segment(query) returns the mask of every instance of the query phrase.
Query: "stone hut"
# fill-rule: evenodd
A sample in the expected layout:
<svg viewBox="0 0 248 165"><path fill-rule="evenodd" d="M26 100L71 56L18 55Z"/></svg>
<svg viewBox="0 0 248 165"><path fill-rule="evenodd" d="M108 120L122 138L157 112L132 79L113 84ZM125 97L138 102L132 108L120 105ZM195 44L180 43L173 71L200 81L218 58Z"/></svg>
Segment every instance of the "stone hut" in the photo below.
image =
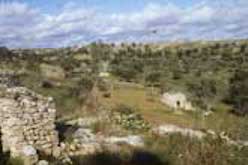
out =
<svg viewBox="0 0 248 165"><path fill-rule="evenodd" d="M24 87L13 87L9 88L2 89L2 93L0 96L0 116L1 140L4 152L9 151L12 157L32 157L34 162L38 160L38 156L37 151L51 156L58 146L59 142L58 138L58 134L55 128L55 120L56 114L55 105L52 98L46 98L42 96L37 94L30 90Z"/></svg>
<svg viewBox="0 0 248 165"><path fill-rule="evenodd" d="M191 103L187 98L185 94L178 92L176 93L165 93L162 95L161 102L172 108L178 110L176 109L181 109L189 111L193 111L194 109L194 108Z"/></svg>

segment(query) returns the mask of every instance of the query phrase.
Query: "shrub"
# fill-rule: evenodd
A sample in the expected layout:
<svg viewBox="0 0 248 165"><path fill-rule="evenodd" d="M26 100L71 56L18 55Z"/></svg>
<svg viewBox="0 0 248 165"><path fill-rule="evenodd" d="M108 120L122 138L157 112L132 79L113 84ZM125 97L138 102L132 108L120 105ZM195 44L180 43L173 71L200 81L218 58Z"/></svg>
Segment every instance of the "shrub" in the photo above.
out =
<svg viewBox="0 0 248 165"><path fill-rule="evenodd" d="M148 131L150 128L150 124L144 120L142 116L136 112L135 111L133 108L122 104L123 105L116 106L118 107L114 109L115 111L113 112L118 112L118 113L114 115L114 121L118 124L122 126L124 128L129 130L138 131Z"/></svg>
<svg viewBox="0 0 248 165"><path fill-rule="evenodd" d="M134 112L133 108L127 105L123 104L118 104L120 105L117 105L114 109L115 112L119 112L121 114L130 114L134 113Z"/></svg>

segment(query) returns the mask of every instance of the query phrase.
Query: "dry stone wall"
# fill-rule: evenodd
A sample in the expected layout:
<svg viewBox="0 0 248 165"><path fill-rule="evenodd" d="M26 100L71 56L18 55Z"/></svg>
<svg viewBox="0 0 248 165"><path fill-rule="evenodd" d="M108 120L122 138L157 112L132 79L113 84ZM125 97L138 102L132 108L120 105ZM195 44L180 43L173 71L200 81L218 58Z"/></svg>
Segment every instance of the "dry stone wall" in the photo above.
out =
<svg viewBox="0 0 248 165"><path fill-rule="evenodd" d="M56 112L55 105L52 98L46 98L33 92L25 87L14 87L10 88L6 88L4 95L0 95L0 125L1 129L3 150L6 151L10 151L12 157L27 155L36 157L35 151L31 153L32 148L37 151L47 154L53 154L57 147L59 142L58 139L58 134L55 128L55 120Z"/></svg>

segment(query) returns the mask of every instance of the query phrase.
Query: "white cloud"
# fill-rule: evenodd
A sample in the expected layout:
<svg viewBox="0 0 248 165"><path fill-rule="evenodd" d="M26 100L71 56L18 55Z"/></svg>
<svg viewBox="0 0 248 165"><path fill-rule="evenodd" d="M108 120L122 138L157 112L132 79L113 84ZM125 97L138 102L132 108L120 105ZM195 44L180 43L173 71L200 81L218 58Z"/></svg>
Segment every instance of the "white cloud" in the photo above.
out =
<svg viewBox="0 0 248 165"><path fill-rule="evenodd" d="M248 23L246 19L248 16L248 2L241 0L234 2L230 2L233 0L227 0L222 3L210 3L210 1L201 2L190 7L180 7L172 3L164 5L156 4L152 3L148 4L142 9L136 12L128 13L105 13L100 11L95 8L83 8L74 3L67 4L55 14L43 13L41 10L32 8L24 3L10 3L0 4L0 43L13 47L56 47L88 42L100 39L108 41L135 41L140 42L163 41L186 40L211 39L238 38L243 38L248 37Z"/></svg>
<svg viewBox="0 0 248 165"><path fill-rule="evenodd" d="M202 6L200 7L194 8L187 12L189 13L185 14L187 15L183 17L184 19L183 21L186 23L191 23L189 24L196 23L209 23L215 16L215 12L213 8L206 6Z"/></svg>

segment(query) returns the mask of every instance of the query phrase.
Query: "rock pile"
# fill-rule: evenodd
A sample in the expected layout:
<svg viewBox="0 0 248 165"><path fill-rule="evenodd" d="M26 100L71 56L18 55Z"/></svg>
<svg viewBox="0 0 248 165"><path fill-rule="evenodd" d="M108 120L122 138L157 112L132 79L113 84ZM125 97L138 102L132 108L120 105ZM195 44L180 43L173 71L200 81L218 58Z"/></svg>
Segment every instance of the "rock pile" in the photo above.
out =
<svg viewBox="0 0 248 165"><path fill-rule="evenodd" d="M56 112L54 103L52 98L46 98L31 91L26 88L22 87L15 87L11 88L7 88L4 96L0 96L0 124L2 136L3 152L10 151L12 157L17 157L17 156L33 158L33 162L37 161L37 155L36 151L49 155L53 154L57 147L59 142L58 139L58 134L55 129L55 122Z"/></svg>

